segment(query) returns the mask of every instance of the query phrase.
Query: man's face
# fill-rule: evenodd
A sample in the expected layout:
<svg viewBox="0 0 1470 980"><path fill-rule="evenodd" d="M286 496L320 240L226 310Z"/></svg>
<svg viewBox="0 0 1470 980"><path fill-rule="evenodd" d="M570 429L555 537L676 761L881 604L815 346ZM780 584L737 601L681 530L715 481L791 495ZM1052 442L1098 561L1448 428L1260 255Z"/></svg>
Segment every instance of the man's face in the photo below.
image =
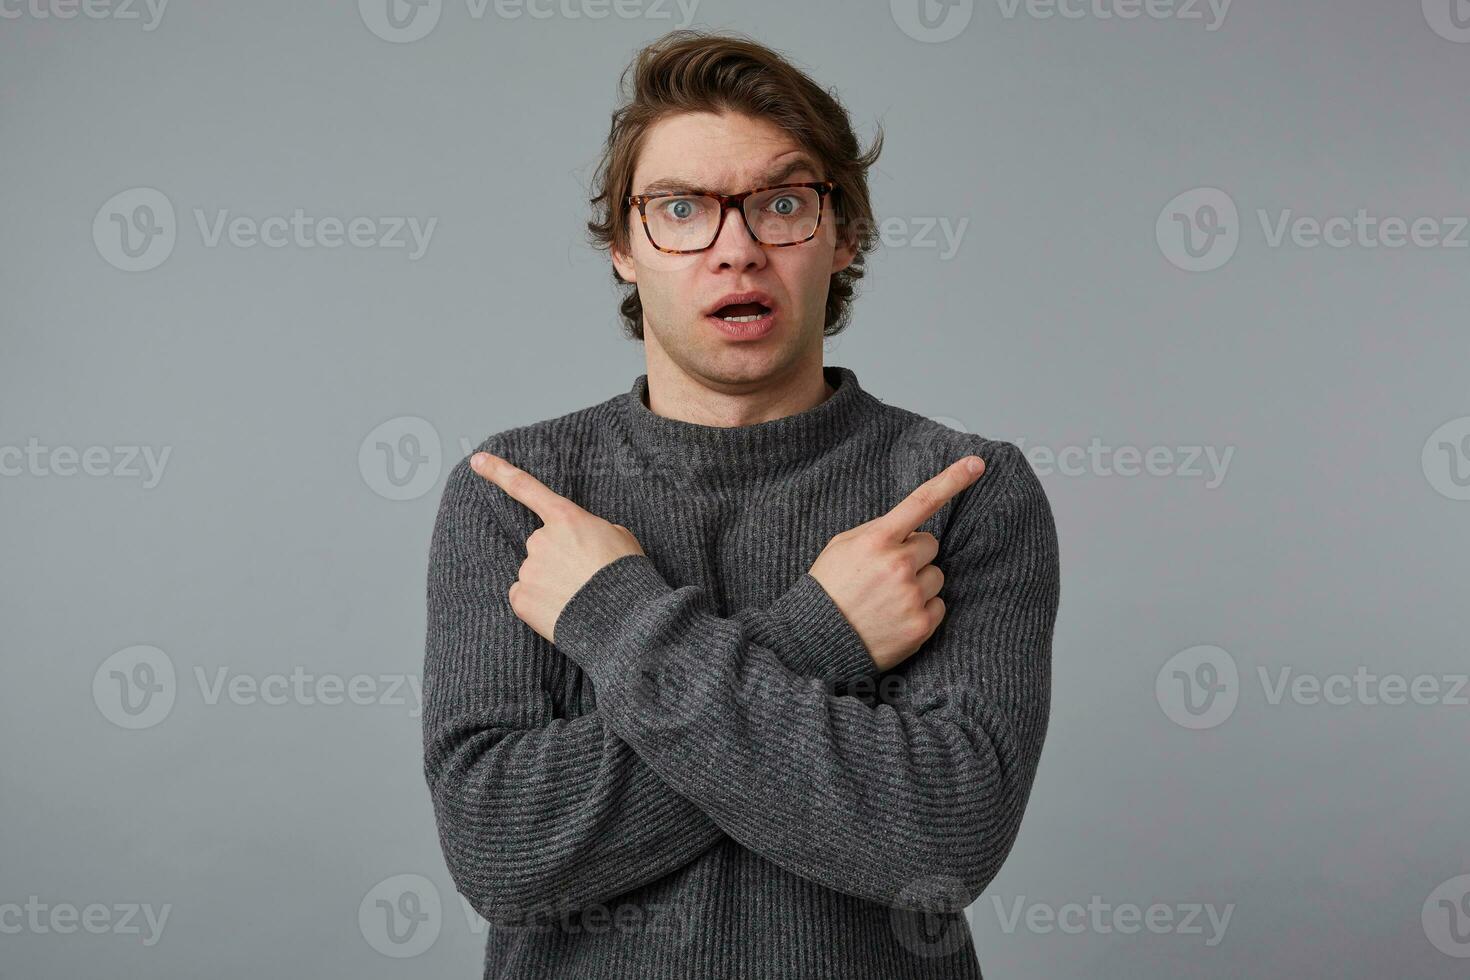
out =
<svg viewBox="0 0 1470 980"><path fill-rule="evenodd" d="M673 255L655 250L645 233L637 208L629 208L630 254L612 253L615 267L624 279L636 283L643 309L644 342L664 354L688 375L719 383L738 384L781 375L820 347L830 278L853 260L852 249L837 246L836 221L830 194L822 198L822 215L815 237L799 245L764 248L753 239L737 209L727 211L716 241L704 252ZM700 112L666 117L648 129L632 181L632 194L676 189L661 183L670 180L696 188L729 194L759 186L826 179L814 160L790 136L769 122L740 114ZM707 315L729 294L759 291L769 297L773 313L770 331L759 337L733 337Z"/></svg>

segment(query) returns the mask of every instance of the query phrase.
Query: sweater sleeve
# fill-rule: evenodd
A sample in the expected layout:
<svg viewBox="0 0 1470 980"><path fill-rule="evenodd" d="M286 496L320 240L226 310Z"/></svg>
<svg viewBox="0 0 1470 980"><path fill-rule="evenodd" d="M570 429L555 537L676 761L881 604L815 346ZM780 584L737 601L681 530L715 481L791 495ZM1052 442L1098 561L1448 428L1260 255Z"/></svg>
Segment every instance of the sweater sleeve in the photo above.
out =
<svg viewBox="0 0 1470 980"><path fill-rule="evenodd" d="M748 637L755 643L770 650L789 670L801 676L840 682L875 676L879 671L860 636L816 578L808 572L804 574L768 607L752 607L736 611L730 618L746 628Z"/></svg>
<svg viewBox="0 0 1470 980"><path fill-rule="evenodd" d="M601 568L568 602L555 626L556 645L592 675L606 721L667 782L702 809L734 840L795 874L844 893L903 909L958 912L975 900L998 872L1015 839L1041 754L1049 708L1051 638L1059 600L1059 565L1055 526L1048 502L1031 467L1013 443L988 443L986 475L957 497L935 561L945 572L946 617L924 647L889 674L900 679L898 694L875 704L828 693L817 683L792 677L772 651L752 640L750 622L706 612L697 586L672 588L646 555L625 556Z"/></svg>
<svg viewBox="0 0 1470 980"><path fill-rule="evenodd" d="M462 460L449 475L434 527L428 567L423 732L424 767L445 860L457 888L485 919L508 926L606 901L687 864L727 836L702 810L675 791L609 727L600 709L571 719L560 716L554 700L567 665L563 654L523 623L510 608L507 594L525 554L503 531L484 481ZM868 654L822 589L799 582L767 610L751 611L804 677L842 676Z"/></svg>

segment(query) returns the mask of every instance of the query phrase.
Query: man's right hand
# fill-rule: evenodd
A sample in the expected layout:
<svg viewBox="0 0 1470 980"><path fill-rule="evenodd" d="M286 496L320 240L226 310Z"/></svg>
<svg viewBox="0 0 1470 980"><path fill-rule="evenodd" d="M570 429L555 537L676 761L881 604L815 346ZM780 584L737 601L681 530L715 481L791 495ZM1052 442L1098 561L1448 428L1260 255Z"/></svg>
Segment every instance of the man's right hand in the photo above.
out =
<svg viewBox="0 0 1470 980"><path fill-rule="evenodd" d="M939 540L932 534L915 530L959 492L971 485L984 471L984 461L973 455L960 459L917 488L888 513L834 536L809 569L862 639L880 672L888 670L907 659L934 633L945 615L944 601L937 596L944 582L943 572L931 562L939 551Z"/></svg>

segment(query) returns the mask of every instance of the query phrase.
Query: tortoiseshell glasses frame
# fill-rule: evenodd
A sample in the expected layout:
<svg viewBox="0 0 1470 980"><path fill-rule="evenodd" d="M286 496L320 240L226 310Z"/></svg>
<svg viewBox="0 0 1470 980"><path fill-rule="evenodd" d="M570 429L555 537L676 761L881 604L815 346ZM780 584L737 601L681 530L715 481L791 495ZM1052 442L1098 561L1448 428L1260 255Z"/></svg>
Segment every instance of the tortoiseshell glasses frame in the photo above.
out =
<svg viewBox="0 0 1470 980"><path fill-rule="evenodd" d="M707 250L717 241L724 222L726 212L732 208L739 210L742 220L751 236L762 248L787 247L802 244L813 239L821 225L821 217L826 197L837 189L836 181L824 180L772 185L754 188L740 193L726 195L710 192L671 191L628 196L625 203L637 206L643 227L649 242L656 250L669 254L691 254ZM797 241L774 243L762 241L751 226L749 217L742 206L748 197L762 192L788 188L811 188L818 192L817 220L810 234ZM719 216L709 243L698 249L671 249L660 246L654 239L648 221L645 206L650 201L670 197L704 197L716 201L720 207Z"/></svg>

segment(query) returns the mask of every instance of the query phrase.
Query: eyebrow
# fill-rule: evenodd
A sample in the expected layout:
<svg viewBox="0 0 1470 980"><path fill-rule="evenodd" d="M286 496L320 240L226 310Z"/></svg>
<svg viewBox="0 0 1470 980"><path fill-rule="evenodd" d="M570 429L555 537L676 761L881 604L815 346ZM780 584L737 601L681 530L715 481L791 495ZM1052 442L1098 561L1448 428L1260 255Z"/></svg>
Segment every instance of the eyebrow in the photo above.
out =
<svg viewBox="0 0 1470 980"><path fill-rule="evenodd" d="M818 171L816 167L807 157L797 156L786 163L756 176L754 186L763 187L779 184L804 171L809 172L814 178ZM645 195L668 192L699 193L719 194L724 192L699 185L696 181L681 177L665 177L651 182L639 193Z"/></svg>

